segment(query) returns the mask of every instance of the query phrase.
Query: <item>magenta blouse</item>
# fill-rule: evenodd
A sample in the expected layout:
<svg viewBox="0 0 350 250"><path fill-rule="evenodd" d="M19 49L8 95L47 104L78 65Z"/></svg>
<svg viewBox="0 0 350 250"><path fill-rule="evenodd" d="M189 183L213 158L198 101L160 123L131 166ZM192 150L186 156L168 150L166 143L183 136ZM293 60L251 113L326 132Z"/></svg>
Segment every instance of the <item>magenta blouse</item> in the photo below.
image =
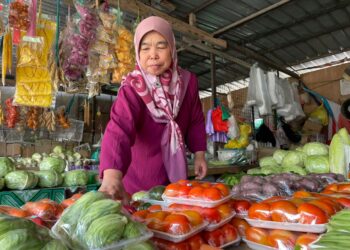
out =
<svg viewBox="0 0 350 250"><path fill-rule="evenodd" d="M131 86L124 86L120 88L117 98L111 109L110 120L107 125L102 141L99 170L101 179L103 176L103 171L107 169L119 169L123 174L123 183L126 191L130 194L143 190L148 190L156 185L165 185L169 182L162 158L161 147L161 138L165 125L154 121L146 106L138 95ZM206 151L206 138L204 117L198 91L198 82L195 75L191 74L190 80L188 86L183 102L176 120L183 134L187 147L191 152Z"/></svg>

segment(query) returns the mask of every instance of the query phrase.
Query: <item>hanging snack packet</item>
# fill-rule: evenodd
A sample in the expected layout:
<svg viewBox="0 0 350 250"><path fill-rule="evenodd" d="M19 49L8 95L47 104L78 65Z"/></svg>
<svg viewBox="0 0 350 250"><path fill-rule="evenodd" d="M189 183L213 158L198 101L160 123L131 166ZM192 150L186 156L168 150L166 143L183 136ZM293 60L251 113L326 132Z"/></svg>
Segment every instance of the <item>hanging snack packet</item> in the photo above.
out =
<svg viewBox="0 0 350 250"><path fill-rule="evenodd" d="M28 0L14 0L10 3L9 16L9 23L10 27L15 29L28 31L26 30L29 28L30 22L30 14L29 10L30 6L30 1Z"/></svg>
<svg viewBox="0 0 350 250"><path fill-rule="evenodd" d="M36 68L45 67L48 65L43 64L41 58L43 57L44 47L44 41L43 37L36 37L24 36L19 44L17 58L18 58L17 67L34 67Z"/></svg>

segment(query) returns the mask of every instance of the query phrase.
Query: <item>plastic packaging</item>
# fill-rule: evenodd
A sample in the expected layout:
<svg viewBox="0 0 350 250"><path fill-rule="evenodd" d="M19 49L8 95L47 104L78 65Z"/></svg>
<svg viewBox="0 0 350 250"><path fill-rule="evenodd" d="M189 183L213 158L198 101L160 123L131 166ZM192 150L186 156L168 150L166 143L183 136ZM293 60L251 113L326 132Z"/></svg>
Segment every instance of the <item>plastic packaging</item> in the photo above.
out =
<svg viewBox="0 0 350 250"><path fill-rule="evenodd" d="M251 241L250 241L245 238L243 238L243 240L247 245L250 249L255 250L278 250L278 248L275 248L261 244Z"/></svg>
<svg viewBox="0 0 350 250"><path fill-rule="evenodd" d="M206 231L202 232L202 237L206 243L214 247L218 247L222 248L227 244L234 244L239 242L240 238L239 234L237 230L234 226L230 224L227 224L213 231Z"/></svg>
<svg viewBox="0 0 350 250"><path fill-rule="evenodd" d="M228 222L232 220L232 218L236 215L234 211L230 216L227 217L222 219L219 223L214 223L208 224L208 225L205 230L208 231L213 231L228 223Z"/></svg>
<svg viewBox="0 0 350 250"><path fill-rule="evenodd" d="M60 216L63 211L63 207L59 204L51 200L48 199L44 199L36 202L28 202L21 208L33 216L37 216L44 220L55 220Z"/></svg>
<svg viewBox="0 0 350 250"><path fill-rule="evenodd" d="M9 24L11 28L27 31L29 27L30 23L30 11L29 13L30 5L30 1L28 0L14 0L10 3L9 18Z"/></svg>
<svg viewBox="0 0 350 250"><path fill-rule="evenodd" d="M17 58L18 58L17 67L46 67L40 59L43 57L42 54L44 51L44 41L43 37L36 37L24 36L19 44Z"/></svg>

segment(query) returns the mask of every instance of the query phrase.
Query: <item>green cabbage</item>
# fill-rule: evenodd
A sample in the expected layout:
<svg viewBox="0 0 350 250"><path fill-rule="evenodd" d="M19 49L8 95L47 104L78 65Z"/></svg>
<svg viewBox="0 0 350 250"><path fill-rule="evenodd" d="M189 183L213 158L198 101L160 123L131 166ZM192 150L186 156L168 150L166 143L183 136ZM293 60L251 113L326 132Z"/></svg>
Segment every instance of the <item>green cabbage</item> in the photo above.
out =
<svg viewBox="0 0 350 250"><path fill-rule="evenodd" d="M93 221L90 226L88 230L84 236L84 241L90 249L99 248L107 246L111 244L120 240L123 234L124 229L128 221L127 217L119 214L110 214L99 218Z"/></svg>
<svg viewBox="0 0 350 250"><path fill-rule="evenodd" d="M345 144L350 145L350 137L346 128L343 128L339 130L337 134L339 134L339 135L342 139Z"/></svg>
<svg viewBox="0 0 350 250"><path fill-rule="evenodd" d="M42 171L37 171L34 173L38 176L39 180L39 184L38 182L39 187L56 187L61 185L63 181L62 175L53 170L40 170Z"/></svg>
<svg viewBox="0 0 350 250"><path fill-rule="evenodd" d="M8 216L4 214L1 214L0 217L0 236L4 234L9 231L11 231L17 229L27 229L31 231L33 231L37 228L36 224L29 220L23 219L22 219L15 217Z"/></svg>
<svg viewBox="0 0 350 250"><path fill-rule="evenodd" d="M328 155L328 146L322 143L316 142L312 142L305 144L303 148L303 152L308 156L315 155Z"/></svg>
<svg viewBox="0 0 350 250"><path fill-rule="evenodd" d="M303 166L304 161L306 157L306 154L302 152L298 151L289 151L283 159L282 164L283 166L287 166L294 165Z"/></svg>
<svg viewBox="0 0 350 250"><path fill-rule="evenodd" d="M305 169L304 168L297 165L287 165L282 167L282 171L280 172L287 173L295 173L301 175L306 175L307 173Z"/></svg>
<svg viewBox="0 0 350 250"><path fill-rule="evenodd" d="M121 208L121 203L110 199L103 199L92 203L90 207L86 210L86 213L82 214L79 219L77 226L76 232L77 232L78 239L83 239L83 237L88 229L90 225L94 220L106 215L110 214L119 213Z"/></svg>
<svg viewBox="0 0 350 250"><path fill-rule="evenodd" d="M64 185L67 186L83 186L87 185L89 177L88 172L84 170L80 169L76 170L74 170L66 172L65 174L64 181Z"/></svg>
<svg viewBox="0 0 350 250"><path fill-rule="evenodd" d="M52 240L48 242L41 250L68 250L68 248L62 244L59 240Z"/></svg>
<svg viewBox="0 0 350 250"><path fill-rule="evenodd" d="M45 244L45 242L44 242L39 239L35 237L34 233L27 229L14 229L16 230L12 230L5 233L0 236L0 245L2 250L12 250L16 249L16 250L37 249L41 249Z"/></svg>
<svg viewBox="0 0 350 250"><path fill-rule="evenodd" d="M303 147L301 146L296 148L295 147L295 151L304 152L303 149Z"/></svg>
<svg viewBox="0 0 350 250"><path fill-rule="evenodd" d="M18 170L20 171L15 171L8 173L5 177L6 188L17 190L21 190L28 189L36 187L36 186L38 182L38 177L33 173L28 171L22 170Z"/></svg>
<svg viewBox="0 0 350 250"><path fill-rule="evenodd" d="M260 167L269 166L278 166L278 164L275 159L271 156L267 156L269 157L262 157L259 161L259 165Z"/></svg>
<svg viewBox="0 0 350 250"><path fill-rule="evenodd" d="M247 174L252 175L261 175L262 174L261 169L262 168L252 168L254 169L249 169L247 172Z"/></svg>
<svg viewBox="0 0 350 250"><path fill-rule="evenodd" d="M39 166L40 170L53 170L59 173L63 173L65 171L66 163L63 159L54 157L47 157L43 159L44 160L40 162Z"/></svg>
<svg viewBox="0 0 350 250"><path fill-rule="evenodd" d="M42 155L39 153L34 153L31 158L32 159L37 162L38 162L39 164L42 159Z"/></svg>
<svg viewBox="0 0 350 250"><path fill-rule="evenodd" d="M261 169L261 173L265 175L267 175L279 173L281 172L281 167L275 166L266 166L262 168Z"/></svg>
<svg viewBox="0 0 350 250"><path fill-rule="evenodd" d="M138 222L136 222L129 220L129 221L125 227L123 234L123 238L129 239L134 238L140 237L142 233L143 229L144 231L144 226Z"/></svg>
<svg viewBox="0 0 350 250"><path fill-rule="evenodd" d="M124 248L122 249L125 250L153 250L155 249L153 245L149 242L141 242L143 243L134 244L127 246Z"/></svg>
<svg viewBox="0 0 350 250"><path fill-rule="evenodd" d="M327 155L313 155L307 157L305 163L305 167L308 172L313 173L329 173L330 169L329 164L329 156Z"/></svg>
<svg viewBox="0 0 350 250"><path fill-rule="evenodd" d="M4 178L0 178L0 190L2 190L4 188L5 184L5 179Z"/></svg>
<svg viewBox="0 0 350 250"><path fill-rule="evenodd" d="M277 164L281 164L283 160L283 159L286 155L288 152L289 151L278 149L273 153L273 157Z"/></svg>
<svg viewBox="0 0 350 250"><path fill-rule="evenodd" d="M345 146L346 146L342 138L339 134L335 134L332 139L329 150L329 158L330 172L345 175L343 176L347 177L347 170L345 150Z"/></svg>
<svg viewBox="0 0 350 250"><path fill-rule="evenodd" d="M15 165L13 161L12 161L7 157L0 157L0 177L3 177L10 172L14 171L15 169Z"/></svg>
<svg viewBox="0 0 350 250"><path fill-rule="evenodd" d="M54 147L52 152L58 155L59 154L64 153L64 150L62 146L59 145Z"/></svg>

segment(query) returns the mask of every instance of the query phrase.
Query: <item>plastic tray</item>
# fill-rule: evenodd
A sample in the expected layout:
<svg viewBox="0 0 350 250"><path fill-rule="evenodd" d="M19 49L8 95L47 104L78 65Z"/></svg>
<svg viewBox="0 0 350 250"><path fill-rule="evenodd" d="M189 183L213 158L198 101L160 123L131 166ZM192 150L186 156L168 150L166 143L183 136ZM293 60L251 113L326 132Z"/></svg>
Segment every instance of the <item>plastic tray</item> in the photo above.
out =
<svg viewBox="0 0 350 250"><path fill-rule="evenodd" d="M217 223L216 224L210 223L205 230L208 231L212 231L217 229L229 222L230 222L232 218L236 215L234 211L231 215Z"/></svg>
<svg viewBox="0 0 350 250"><path fill-rule="evenodd" d="M252 226L261 228L272 229L282 229L292 231L304 232L315 233L322 233L326 231L327 229L327 224L304 224L296 223L282 222L268 221L245 218L248 223Z"/></svg>
<svg viewBox="0 0 350 250"><path fill-rule="evenodd" d="M196 227L191 231L185 234L180 235L176 235L163 232L155 230L150 229L154 234L155 237L170 241L176 243L181 242L195 235L203 230L207 227L208 223L209 222L203 222L202 225L200 225Z"/></svg>
<svg viewBox="0 0 350 250"><path fill-rule="evenodd" d="M168 203L164 201L161 201L147 198L144 198L140 199L140 200L146 203L149 203L153 205L159 205L163 207L168 207Z"/></svg>
<svg viewBox="0 0 350 250"><path fill-rule="evenodd" d="M265 245L259 244L248 240L244 238L243 239L243 240L247 245L250 249L257 250L279 250L276 248L270 247Z"/></svg>
<svg viewBox="0 0 350 250"><path fill-rule="evenodd" d="M246 219L248 217L248 213L238 213L237 212L236 217L242 219Z"/></svg>
<svg viewBox="0 0 350 250"><path fill-rule="evenodd" d="M203 207L212 208L220 205L231 199L232 195L233 194L230 194L220 200L212 201L193 199L187 198L171 197L167 197L167 196L163 194L162 197L163 200L170 205L174 203L187 205L191 205Z"/></svg>
<svg viewBox="0 0 350 250"><path fill-rule="evenodd" d="M238 235L237 239L233 241L223 244L225 245L220 246L221 250L222 249L226 247L234 245L238 245L240 243L241 239L242 238Z"/></svg>

